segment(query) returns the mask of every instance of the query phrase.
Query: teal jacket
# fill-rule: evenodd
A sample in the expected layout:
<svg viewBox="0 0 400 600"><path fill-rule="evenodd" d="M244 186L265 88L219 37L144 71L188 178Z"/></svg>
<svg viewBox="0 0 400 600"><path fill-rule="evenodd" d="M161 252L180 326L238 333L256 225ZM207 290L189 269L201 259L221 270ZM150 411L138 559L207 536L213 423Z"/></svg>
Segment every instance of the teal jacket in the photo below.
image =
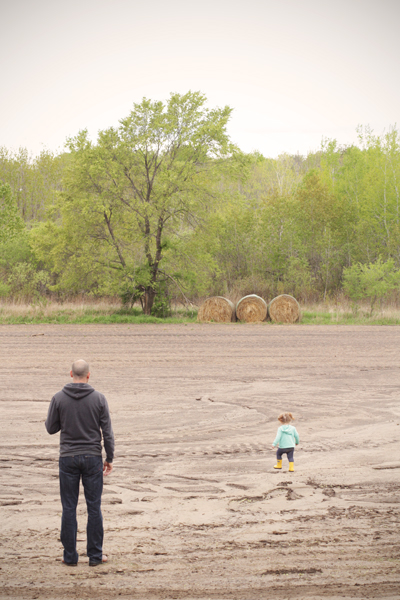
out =
<svg viewBox="0 0 400 600"><path fill-rule="evenodd" d="M289 424L284 424L278 428L276 437L273 443L273 447L279 445L280 448L291 448L295 446L295 444L299 444L299 436L297 431L295 427Z"/></svg>

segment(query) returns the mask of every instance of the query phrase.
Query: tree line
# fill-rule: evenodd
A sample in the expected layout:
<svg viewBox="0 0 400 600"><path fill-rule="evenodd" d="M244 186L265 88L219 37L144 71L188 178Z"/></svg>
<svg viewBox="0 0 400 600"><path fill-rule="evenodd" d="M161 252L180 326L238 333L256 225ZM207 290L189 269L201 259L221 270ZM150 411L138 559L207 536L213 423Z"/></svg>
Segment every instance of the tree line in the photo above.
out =
<svg viewBox="0 0 400 600"><path fill-rule="evenodd" d="M355 302L368 296L372 308L377 299L399 290L400 247L400 140L396 126L378 136L366 126L358 129L358 144L342 148L335 140L324 140L320 149L305 156L284 154L274 159L242 152L230 140L226 130L232 110L228 107L207 109L205 96L195 91L183 95L172 94L166 103L142 99L117 126L101 131L93 142L85 129L67 141L65 151L57 154L46 151L32 158L24 148L15 153L0 147L0 297L9 298L70 297L74 295L119 296L126 304L141 303L145 314L167 314L172 300L188 301L210 295L240 296L255 292L268 299L280 293L290 293L302 301L333 298L346 292Z"/></svg>

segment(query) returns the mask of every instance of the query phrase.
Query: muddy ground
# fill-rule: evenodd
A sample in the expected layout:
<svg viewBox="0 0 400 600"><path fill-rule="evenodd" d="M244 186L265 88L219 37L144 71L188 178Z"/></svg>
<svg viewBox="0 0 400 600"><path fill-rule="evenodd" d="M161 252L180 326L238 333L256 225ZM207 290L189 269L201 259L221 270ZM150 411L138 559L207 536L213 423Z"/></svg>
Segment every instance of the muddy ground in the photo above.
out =
<svg viewBox="0 0 400 600"><path fill-rule="evenodd" d="M399 526L400 454L400 327L342 327L341 326L193 325L84 326L1 326L0 331L0 486L0 581L0 598L70 599L74 598L203 599L400 598L400 533ZM106 480L103 503L107 565L89 569L85 549L85 507L82 493L78 506L80 564L75 568L63 566L59 530L61 514L58 487L58 435L49 436L43 426L51 396L68 381L72 359L83 357L91 363L91 383L106 394L111 409L117 447L114 471ZM270 449L278 424L276 417L283 410L293 411L302 443L295 454L295 473L289 473L286 460L282 472L274 471L274 452Z"/></svg>

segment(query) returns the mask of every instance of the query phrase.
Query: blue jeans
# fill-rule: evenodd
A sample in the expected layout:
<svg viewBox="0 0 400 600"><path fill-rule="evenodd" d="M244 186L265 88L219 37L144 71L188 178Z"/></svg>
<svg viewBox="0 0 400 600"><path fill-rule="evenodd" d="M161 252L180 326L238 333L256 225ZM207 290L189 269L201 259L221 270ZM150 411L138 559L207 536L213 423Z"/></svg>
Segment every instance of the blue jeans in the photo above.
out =
<svg viewBox="0 0 400 600"><path fill-rule="evenodd" d="M77 527L76 510L78 502L80 479L82 479L88 514L87 529L87 553L89 560L102 561L103 529L103 522L101 510L101 498L103 487L103 462L101 456L80 455L76 456L59 457L59 469L60 491L62 507L61 539L64 549L64 562L69 563L78 563L78 554L76 550Z"/></svg>

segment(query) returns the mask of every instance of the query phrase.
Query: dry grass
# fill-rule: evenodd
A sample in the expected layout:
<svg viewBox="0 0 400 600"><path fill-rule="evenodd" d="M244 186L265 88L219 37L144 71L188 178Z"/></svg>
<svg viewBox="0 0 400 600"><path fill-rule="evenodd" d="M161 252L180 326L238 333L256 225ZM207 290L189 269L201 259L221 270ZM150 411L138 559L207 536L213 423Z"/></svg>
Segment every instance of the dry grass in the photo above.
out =
<svg viewBox="0 0 400 600"><path fill-rule="evenodd" d="M302 315L301 322L307 324L311 323L318 324L389 324L400 324L400 307L394 303L388 303L376 308L372 316L370 314L370 307L368 303L361 303L356 307L348 299L342 298L340 302L325 302L301 304L301 309Z"/></svg>
<svg viewBox="0 0 400 600"><path fill-rule="evenodd" d="M0 302L0 314L3 318L27 316L35 317L40 315L47 319L61 313L68 315L82 316L88 314L88 312L107 315L112 314L121 309L121 301L117 299L105 299L83 299L71 300L64 302L46 301L34 302L30 303L19 301L12 302L6 301Z"/></svg>
<svg viewBox="0 0 400 600"><path fill-rule="evenodd" d="M100 299L89 299L68 300L64 302L44 301L34 303L14 302L0 302L0 324L45 323L63 324L74 323L100 323L104 324L111 323L145 323L168 322L177 323L194 321L197 313L195 310L176 309L173 316L163 319L153 316L144 315L140 307L124 308L119 299L108 298Z"/></svg>
<svg viewBox="0 0 400 600"><path fill-rule="evenodd" d="M174 314L173 318L161 319L143 316L140 306L124 310L119 299L107 298L102 299L81 298L64 302L44 301L35 303L0 301L0 324L39 323L128 323L165 322L194 322L196 318L196 311L187 312L177 305L173 310ZM354 307L350 301L342 297L339 302L300 303L302 315L301 324L314 324L329 325L342 324L367 325L371 324L380 325L400 325L400 307L394 302L377 307L371 317L368 303Z"/></svg>

